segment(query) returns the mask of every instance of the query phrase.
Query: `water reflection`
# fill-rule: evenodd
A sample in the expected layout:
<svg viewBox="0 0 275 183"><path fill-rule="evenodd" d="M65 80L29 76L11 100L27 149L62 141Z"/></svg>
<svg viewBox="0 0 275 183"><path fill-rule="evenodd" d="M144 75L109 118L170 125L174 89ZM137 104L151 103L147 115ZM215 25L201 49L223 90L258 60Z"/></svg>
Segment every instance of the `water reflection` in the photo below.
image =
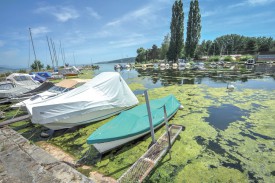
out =
<svg viewBox="0 0 275 183"><path fill-rule="evenodd" d="M267 77L268 76L254 75L252 79L252 77L243 76L236 74L238 73L231 72L231 74L226 73L222 73L214 71L213 72L195 71L190 71L190 69L185 69L181 70L181 68L174 69L172 67L168 69L164 67L160 67L158 68L155 67L151 68L132 68L117 70L126 81L127 83L138 82L144 85L145 88L156 88L164 86L174 85L193 84L203 84L207 85L211 87L220 88L226 88L228 82L233 82L237 89L251 88L252 89L262 89L271 90L275 89L274 80L275 82L275 75ZM247 65L247 69L251 69L256 72L261 72L266 71L275 73L275 65L270 65L263 64L261 65ZM102 72L110 71L114 72L114 64L100 64L100 69L95 71L96 75Z"/></svg>

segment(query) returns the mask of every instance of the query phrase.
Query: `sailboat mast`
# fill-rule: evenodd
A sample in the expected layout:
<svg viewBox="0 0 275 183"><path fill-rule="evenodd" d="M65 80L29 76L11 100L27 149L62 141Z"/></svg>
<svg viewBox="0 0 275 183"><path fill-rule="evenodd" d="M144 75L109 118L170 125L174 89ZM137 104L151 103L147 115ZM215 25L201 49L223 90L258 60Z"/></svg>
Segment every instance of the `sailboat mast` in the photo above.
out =
<svg viewBox="0 0 275 183"><path fill-rule="evenodd" d="M51 52L50 44L49 43L48 36L46 36L49 50L52 62L52 66L54 71L54 61L53 56Z"/></svg>
<svg viewBox="0 0 275 183"><path fill-rule="evenodd" d="M39 72L39 67L37 61L36 55L34 47L34 45L32 37L31 28L29 28L30 35L33 49L34 54L35 58L36 65Z"/></svg>

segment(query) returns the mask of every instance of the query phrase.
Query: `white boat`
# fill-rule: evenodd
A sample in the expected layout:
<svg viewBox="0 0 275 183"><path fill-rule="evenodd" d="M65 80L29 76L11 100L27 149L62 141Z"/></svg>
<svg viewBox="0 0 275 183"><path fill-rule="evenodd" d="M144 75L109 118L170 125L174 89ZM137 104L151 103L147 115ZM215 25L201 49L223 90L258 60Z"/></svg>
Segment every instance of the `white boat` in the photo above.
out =
<svg viewBox="0 0 275 183"><path fill-rule="evenodd" d="M50 129L55 130L74 127L75 126L93 122L101 120L117 114L138 104L138 100L119 73L115 72L103 72L95 77L90 81L75 89L54 97L49 98L41 102L38 102L34 104L26 104L27 110L32 117L31 118L32 123L43 125Z"/></svg>
<svg viewBox="0 0 275 183"><path fill-rule="evenodd" d="M67 67L59 71L59 75L60 74L64 76L76 76L81 73L79 69L78 69L74 66L70 67Z"/></svg>
<svg viewBox="0 0 275 183"><path fill-rule="evenodd" d="M24 110L26 110L26 105L29 104L27 105L33 104L37 102L40 102L54 96L61 94L70 90L83 84L90 80L80 79L66 79L64 80L63 80L53 86L46 91L40 93L25 99L26 100L17 103L11 106L13 108L20 108Z"/></svg>
<svg viewBox="0 0 275 183"><path fill-rule="evenodd" d="M40 86L40 83L33 80L31 76L27 74L17 73L13 73L6 78L7 81L12 83L15 86L12 88L8 89L0 90L0 98L5 98L14 97L20 95L21 95L36 88Z"/></svg>
<svg viewBox="0 0 275 183"><path fill-rule="evenodd" d="M245 64L250 65L254 65L255 64L255 60L253 59L248 59L245 63Z"/></svg>
<svg viewBox="0 0 275 183"><path fill-rule="evenodd" d="M50 89L50 88L54 86L55 85L51 82L47 82L47 81L43 83L38 87L21 95L15 96L16 97L11 97L7 100L12 103L17 103L28 99L35 95L43 92Z"/></svg>
<svg viewBox="0 0 275 183"><path fill-rule="evenodd" d="M12 82L8 81L2 81L4 82L0 82L0 91L3 90L8 90L14 88L15 86Z"/></svg>

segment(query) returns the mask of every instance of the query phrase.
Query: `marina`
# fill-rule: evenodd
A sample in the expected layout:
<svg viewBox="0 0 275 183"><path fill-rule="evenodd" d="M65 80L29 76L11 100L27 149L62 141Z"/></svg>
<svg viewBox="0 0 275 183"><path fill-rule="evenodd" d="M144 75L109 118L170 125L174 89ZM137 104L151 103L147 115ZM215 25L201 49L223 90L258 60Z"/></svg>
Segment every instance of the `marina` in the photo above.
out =
<svg viewBox="0 0 275 183"><path fill-rule="evenodd" d="M196 181L206 180L206 182L215 180L226 181L240 181L244 182L255 181L271 182L274 178L274 143L275 137L274 132L275 107L274 78L268 75L256 75L245 80L240 78L232 80L231 78L221 76L217 78L202 76L197 73L188 74L183 71L165 72L159 69L145 70L134 69L128 70L124 69L118 72L138 98L140 104L145 103L143 91L147 89L151 100L173 94L185 108L177 112L174 117L169 120L169 124L176 124L185 126L185 131L176 138L169 154L164 155L160 160L156 168L145 178L143 182L152 182L163 181L174 182L191 180ZM68 153L76 159L81 160L81 164L88 165L88 169L77 169L88 177L92 175L94 171L112 179L119 179L147 150L151 142L151 138L149 134L99 156L97 150L85 142L90 134L114 118L114 116L97 122L79 126L71 129L57 130L52 137L44 138L39 135L48 130L45 127L32 123L27 119L10 124L9 127L16 131L32 142L37 143L44 142L55 146ZM100 64L100 70L84 71L85 77L94 77L102 72L113 71L113 64ZM154 131L157 140L165 131L164 125ZM0 121L13 117L15 110L8 111L4 109L6 118ZM227 91L228 82L232 82L235 87L234 91ZM1 105L2 109L8 108L8 104ZM204 171L200 175L192 176L199 171ZM215 173L215 178L208 175Z"/></svg>

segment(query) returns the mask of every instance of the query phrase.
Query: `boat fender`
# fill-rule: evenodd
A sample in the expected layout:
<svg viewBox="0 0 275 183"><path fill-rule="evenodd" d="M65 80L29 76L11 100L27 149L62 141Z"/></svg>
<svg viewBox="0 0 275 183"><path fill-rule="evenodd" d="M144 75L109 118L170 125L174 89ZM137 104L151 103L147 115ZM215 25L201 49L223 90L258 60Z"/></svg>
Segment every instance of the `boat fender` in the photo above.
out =
<svg viewBox="0 0 275 183"><path fill-rule="evenodd" d="M185 106L181 105L179 107L180 110L184 109L184 107Z"/></svg>

